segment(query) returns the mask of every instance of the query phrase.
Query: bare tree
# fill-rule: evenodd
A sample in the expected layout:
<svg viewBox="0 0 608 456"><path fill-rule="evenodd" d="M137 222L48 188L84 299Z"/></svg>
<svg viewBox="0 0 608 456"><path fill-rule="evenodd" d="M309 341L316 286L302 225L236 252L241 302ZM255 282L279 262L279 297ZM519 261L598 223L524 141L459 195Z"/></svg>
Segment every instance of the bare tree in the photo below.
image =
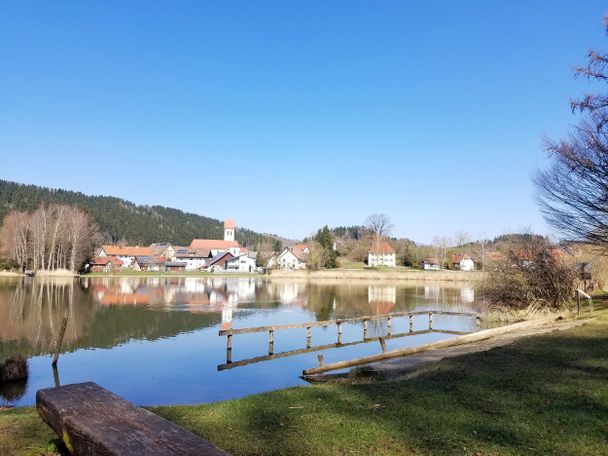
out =
<svg viewBox="0 0 608 456"><path fill-rule="evenodd" d="M49 222L48 218L49 214L46 205L42 204L28 217L29 221L29 230L31 238L31 250L33 270L46 269L46 255L48 228Z"/></svg>
<svg viewBox="0 0 608 456"><path fill-rule="evenodd" d="M28 217L27 213L14 211L6 215L2 226L0 230L0 242L1 252L8 257L16 261L22 272L27 268L28 256Z"/></svg>
<svg viewBox="0 0 608 456"><path fill-rule="evenodd" d="M460 247L465 245L471 243L472 239L471 235L467 231L461 230L457 231L454 235L455 245Z"/></svg>
<svg viewBox="0 0 608 456"><path fill-rule="evenodd" d="M93 248L92 241L92 224L87 214L75 208L72 207L67 210L67 234L69 245L70 256L69 263L69 267L70 271L75 271L77 266L81 264L89 250Z"/></svg>
<svg viewBox="0 0 608 456"><path fill-rule="evenodd" d="M442 236L434 236L432 242L435 252L436 257L440 263L440 267L443 268L445 267L447 252L447 250L450 244L450 238L444 235Z"/></svg>
<svg viewBox="0 0 608 456"><path fill-rule="evenodd" d="M582 121L566 139L558 141L545 140L545 148L554 162L548 169L538 171L534 179L537 189L537 197L545 219L566 236L576 240L582 240L608 247L608 94L586 94L582 99L570 102L572 110L580 112L583 116ZM608 83L608 54L602 54L591 51L588 55L588 65L575 68L575 76L580 76L602 84ZM608 32L608 19L605 20Z"/></svg>
<svg viewBox="0 0 608 456"><path fill-rule="evenodd" d="M22 212L11 212L5 216L0 232L0 242L3 253L17 262L22 270L31 266L33 270L66 268L75 271L86 257L91 254L94 246L98 239L97 232L88 215L75 207L56 205L47 207L42 204L37 210L30 214Z"/></svg>
<svg viewBox="0 0 608 456"><path fill-rule="evenodd" d="M389 217L384 214L372 214L367 217L364 222L364 225L368 232L370 232L374 237L377 240L390 235L394 226L391 222Z"/></svg>

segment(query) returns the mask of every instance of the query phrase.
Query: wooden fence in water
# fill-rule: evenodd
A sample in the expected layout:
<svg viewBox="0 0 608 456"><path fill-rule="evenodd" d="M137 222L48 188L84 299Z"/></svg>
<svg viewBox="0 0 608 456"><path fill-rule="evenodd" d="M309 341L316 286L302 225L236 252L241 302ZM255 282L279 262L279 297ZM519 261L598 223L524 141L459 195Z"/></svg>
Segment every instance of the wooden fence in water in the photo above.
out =
<svg viewBox="0 0 608 456"><path fill-rule="evenodd" d="M476 313L430 310L428 311L404 312L397 312L387 314L321 321L253 327L219 330L219 336L226 336L226 363L218 365L218 370L223 370L268 360L323 350L350 346L377 341L382 342L386 339L405 337L431 333L433 332L458 335L467 334L467 332L438 329L433 328L433 315L455 316L475 318L478 326L480 318ZM258 332L268 332L268 354L233 362L232 358L233 336L240 334L260 333ZM306 328L306 344L305 348L274 353L275 331L298 329ZM312 327L327 327L335 325L337 330L337 343L312 346ZM342 343L342 325L346 323L363 322L363 340ZM378 337L368 337L368 322L375 320L385 320L387 325L387 335ZM393 319L406 316L409 320L409 332L393 333ZM414 316L428 315L428 329L420 331L414 331Z"/></svg>

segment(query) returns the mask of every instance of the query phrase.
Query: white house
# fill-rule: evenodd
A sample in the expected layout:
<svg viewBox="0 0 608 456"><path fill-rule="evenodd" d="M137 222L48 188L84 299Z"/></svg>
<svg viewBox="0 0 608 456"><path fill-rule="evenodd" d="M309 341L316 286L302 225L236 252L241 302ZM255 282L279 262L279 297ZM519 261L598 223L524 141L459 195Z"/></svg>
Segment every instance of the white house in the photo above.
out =
<svg viewBox="0 0 608 456"><path fill-rule="evenodd" d="M145 256L152 257L154 254L152 249L148 247L130 246L103 245L99 251L97 257L106 257L118 259L120 260L125 268L129 268L133 266L137 256Z"/></svg>
<svg viewBox="0 0 608 456"><path fill-rule="evenodd" d="M305 269L306 267L305 256L301 253L299 249L292 248L286 247L279 255L269 261L268 266L270 268L277 267L281 269Z"/></svg>
<svg viewBox="0 0 608 456"><path fill-rule="evenodd" d="M207 261L212 257L210 250L198 249L191 249L183 247L176 247L175 260L182 263L185 263L185 270L191 271L195 270L199 270L207 265Z"/></svg>
<svg viewBox="0 0 608 456"><path fill-rule="evenodd" d="M475 263L470 257L466 256L460 261L460 269L463 271L473 271L475 268Z"/></svg>
<svg viewBox="0 0 608 456"><path fill-rule="evenodd" d="M373 243L368 253L368 266L373 267L382 266L395 267L396 265L395 251L389 243L385 241L379 241Z"/></svg>
<svg viewBox="0 0 608 456"><path fill-rule="evenodd" d="M457 268L463 271L474 271L475 267L475 263L473 259L469 255L463 254L459 254L457 255L453 255L452 260L452 265Z"/></svg>
<svg viewBox="0 0 608 456"><path fill-rule="evenodd" d="M422 262L422 268L425 270L439 270L440 268L439 262L437 258L429 257L430 258L425 258Z"/></svg>
<svg viewBox="0 0 608 456"><path fill-rule="evenodd" d="M246 272L254 272L256 269L256 264L254 259L249 257L247 253L244 253L229 259L225 264L226 269L231 271Z"/></svg>

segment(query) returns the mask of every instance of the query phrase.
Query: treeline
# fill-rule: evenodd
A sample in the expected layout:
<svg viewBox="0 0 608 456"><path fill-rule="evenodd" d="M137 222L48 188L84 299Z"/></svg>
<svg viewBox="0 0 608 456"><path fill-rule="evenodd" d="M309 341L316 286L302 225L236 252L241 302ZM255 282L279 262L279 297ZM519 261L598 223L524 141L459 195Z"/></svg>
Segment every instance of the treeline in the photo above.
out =
<svg viewBox="0 0 608 456"><path fill-rule="evenodd" d="M0 232L0 251L3 256L13 261L15 266L23 271L27 269L42 270L68 269L73 272L79 270L84 261L91 256L98 237L97 229L88 214L73 206L55 204L49 205L41 204L36 210L30 213L22 211L11 211L4 217Z"/></svg>
<svg viewBox="0 0 608 456"><path fill-rule="evenodd" d="M9 211L16 210L31 213L43 203L49 206L55 204L74 206L86 212L97 226L104 242L109 243L121 242L138 245L148 245L155 242L167 242L177 245L189 245L193 238L223 239L223 221L161 206L142 206L116 197L100 196L91 196L78 192L21 184L0 179L0 224ZM247 229L237 228L236 239L244 246L256 247L259 243L269 239L273 241L275 237L262 234Z"/></svg>

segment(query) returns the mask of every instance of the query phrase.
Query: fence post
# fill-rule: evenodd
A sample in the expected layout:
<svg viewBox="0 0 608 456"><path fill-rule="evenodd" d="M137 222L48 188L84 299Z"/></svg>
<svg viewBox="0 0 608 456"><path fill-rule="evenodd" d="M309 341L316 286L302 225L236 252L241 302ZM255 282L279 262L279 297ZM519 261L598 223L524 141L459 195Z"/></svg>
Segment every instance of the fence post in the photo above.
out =
<svg viewBox="0 0 608 456"><path fill-rule="evenodd" d="M68 320L68 318L64 317L62 321L62 324L57 342L56 349L54 357L52 364L53 367L56 367L58 362L59 352L60 352L64 336Z"/></svg>
<svg viewBox="0 0 608 456"><path fill-rule="evenodd" d="M269 355L272 355L274 351L274 330L269 330Z"/></svg>

